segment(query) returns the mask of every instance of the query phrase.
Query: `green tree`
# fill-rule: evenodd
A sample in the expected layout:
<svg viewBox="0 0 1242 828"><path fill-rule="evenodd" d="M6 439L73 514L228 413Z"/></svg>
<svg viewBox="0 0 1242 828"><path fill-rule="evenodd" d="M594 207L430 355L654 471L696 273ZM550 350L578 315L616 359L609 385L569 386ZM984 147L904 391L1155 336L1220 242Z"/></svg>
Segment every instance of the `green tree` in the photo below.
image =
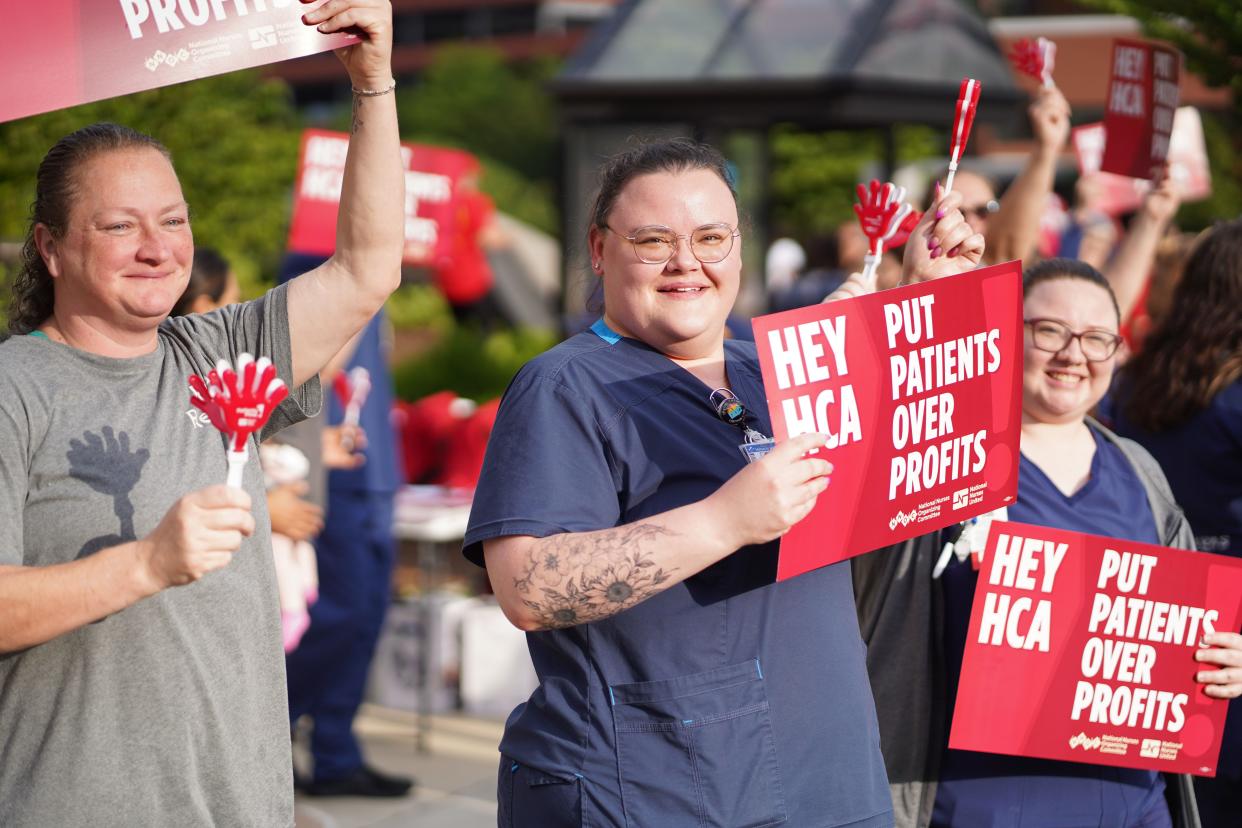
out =
<svg viewBox="0 0 1242 828"><path fill-rule="evenodd" d="M878 132L856 131L810 132L786 125L775 128L771 134L772 172L771 180L774 223L778 233L804 239L831 233L840 223L854 219L852 205L856 199L855 188L867 166L884 156L883 138ZM896 126L896 137L899 163L944 153L936 131L927 127Z"/></svg>
<svg viewBox="0 0 1242 828"><path fill-rule="evenodd" d="M290 204L289 196L296 169L301 122L284 81L263 79L256 71L244 71L93 103L0 124L0 218L0 239L19 241L25 236L37 167L44 154L60 137L82 126L99 121L114 121L154 136L170 149L191 213L196 243L218 247L234 264L249 295L256 293L258 280L271 278L284 249Z"/></svg>
<svg viewBox="0 0 1242 828"><path fill-rule="evenodd" d="M547 58L516 65L507 64L499 50L483 47L454 45L440 49L416 85L398 90L398 109L403 135L407 140L464 149L480 157L483 168L479 187L494 199L499 208L551 234L558 233L558 219L553 194L558 162L555 104L543 85L556 72L558 61Z"/></svg>
<svg viewBox="0 0 1242 828"><path fill-rule="evenodd" d="M1185 206L1178 214L1179 225L1188 228L1202 227L1219 217L1237 215L1242 209L1242 121L1238 108L1242 103L1242 7L1234 0L1078 0L1084 8L1127 15L1139 20L1146 35L1172 44L1184 53L1187 69L1195 73L1209 86L1230 88L1233 99L1233 109L1224 113L1204 113L1204 128L1213 180L1213 196L1209 201Z"/></svg>

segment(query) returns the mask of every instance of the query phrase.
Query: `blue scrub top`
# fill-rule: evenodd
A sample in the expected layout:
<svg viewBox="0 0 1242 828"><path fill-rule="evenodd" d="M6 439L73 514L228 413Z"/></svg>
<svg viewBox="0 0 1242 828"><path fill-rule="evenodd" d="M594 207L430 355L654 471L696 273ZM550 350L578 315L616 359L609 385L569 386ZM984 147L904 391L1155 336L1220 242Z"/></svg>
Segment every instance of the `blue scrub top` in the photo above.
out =
<svg viewBox="0 0 1242 828"><path fill-rule="evenodd" d="M1103 828L1153 828L1170 825L1162 778L1156 772L945 749L931 825L1010 828L1077 828L1088 825ZM1025 454L1020 458L1018 501L1007 510L1011 521L1157 544L1160 540L1142 482L1118 447L1092 430L1096 445L1088 482L1071 496L1065 496ZM978 574L968 562L953 560L942 575L945 593L945 647L949 712L953 711Z"/></svg>
<svg viewBox="0 0 1242 828"><path fill-rule="evenodd" d="M511 713L501 745L502 754L545 775L582 781L582 824L675 827L704 825L891 826L891 806L847 562L775 584L778 543L742 548L704 571L618 614L589 624L528 634L528 646L541 683L530 699ZM618 336L599 324L541 355L523 368L505 394L490 441L465 540L466 557L482 564L482 540L513 535L546 536L603 529L637 521L706 498L744 466L739 429L718 419L702 382L644 343ZM726 365L732 389L754 415L753 427L771 434L754 344L726 341Z"/></svg>
<svg viewBox="0 0 1242 828"><path fill-rule="evenodd" d="M1125 417L1123 405L1115 405L1114 421L1117 432L1138 442L1152 454L1162 467L1177 502L1183 509L1196 537L1196 547L1203 551L1242 557L1242 379L1218 393L1209 406L1178 427L1154 434L1139 428ZM1231 700L1216 777L1242 781L1242 698Z"/></svg>

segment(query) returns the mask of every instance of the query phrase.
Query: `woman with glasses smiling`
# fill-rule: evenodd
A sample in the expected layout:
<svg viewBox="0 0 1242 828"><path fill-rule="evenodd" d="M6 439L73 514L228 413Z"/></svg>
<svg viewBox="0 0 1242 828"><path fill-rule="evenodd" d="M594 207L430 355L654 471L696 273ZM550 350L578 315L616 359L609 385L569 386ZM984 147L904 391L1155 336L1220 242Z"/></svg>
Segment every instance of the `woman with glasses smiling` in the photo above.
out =
<svg viewBox="0 0 1242 828"><path fill-rule="evenodd" d="M525 365L506 392L490 442L465 541L467 558L485 565L503 611L524 631L541 685L509 718L500 748L499 817L500 826L794 826L870 828L891 825L890 803L846 563L776 584L777 538L809 512L832 470L826 459L803 454L824 444L824 435L805 435L773 447L754 344L724 339L724 325L739 290L742 240L736 202L723 157L709 147L680 139L639 146L606 163L588 231L592 268L603 281L604 314L593 326ZM968 230L951 195L924 223L965 259L978 261L983 241ZM926 244L910 261L931 259Z"/></svg>
<svg viewBox="0 0 1242 828"><path fill-rule="evenodd" d="M1166 797L1166 781L1154 772L951 750L946 745L978 574L969 562L948 554L942 533L933 533L854 560L855 585L898 824L904 828L984 828L1004 826L1142 828L1198 826L1189 777L1175 777ZM1193 548L1193 535L1156 462L1138 445L1115 435L1087 416L1109 388L1122 348L1117 305L1106 279L1092 267L1076 260L1048 259L1024 273L1024 354L1021 450L1018 495L1007 516L1014 521L1179 548ZM1228 674L1206 672L1199 676L1212 695L1242 692L1242 683L1230 683ZM1241 636L1207 635L1207 644L1230 650L1225 662L1242 657ZM1223 651L1202 649L1185 665L1192 670Z"/></svg>

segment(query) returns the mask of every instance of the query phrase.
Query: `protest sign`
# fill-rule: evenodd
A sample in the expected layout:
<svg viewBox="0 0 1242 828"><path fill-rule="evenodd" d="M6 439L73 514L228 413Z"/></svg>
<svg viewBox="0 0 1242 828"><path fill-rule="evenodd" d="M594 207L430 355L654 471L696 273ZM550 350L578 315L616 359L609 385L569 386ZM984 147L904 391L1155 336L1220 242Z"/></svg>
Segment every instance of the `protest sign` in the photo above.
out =
<svg viewBox="0 0 1242 828"><path fill-rule="evenodd" d="M774 436L779 441L811 431L829 434L825 456L834 466L830 484L811 513L782 538L777 578L783 579L990 511L1011 502L1016 494L1022 355L1020 262L1010 262L943 279L756 318L753 325Z"/></svg>
<svg viewBox="0 0 1242 828"><path fill-rule="evenodd" d="M1100 168L1104 171L1137 178L1152 179L1168 156L1174 116L1179 100L1180 53L1171 47L1139 41L1121 39L1114 41L1109 90L1104 124L1108 136Z"/></svg>
<svg viewBox="0 0 1242 828"><path fill-rule="evenodd" d="M434 266L453 256L454 226L464 218L459 210L463 180L478 172L478 159L464 151L402 143L402 155L406 171L404 263L417 266ZM300 253L331 255L335 247L337 215L349 138L348 133L311 129L303 133L288 249Z"/></svg>
<svg viewBox="0 0 1242 828"><path fill-rule="evenodd" d="M1072 142L1081 176L1094 176L1100 187L1098 202L1094 206L1113 217L1136 210L1151 186L1151 181L1100 171L1106 140L1106 130L1103 121L1072 128ZM1197 108L1186 106L1177 108L1174 118L1168 156L1169 172L1182 203L1200 201L1212 195L1211 177L1201 119Z"/></svg>
<svg viewBox="0 0 1242 828"><path fill-rule="evenodd" d="M1016 523L994 523L980 568L949 742L950 748L1213 776L1228 704L1205 695L1194 677L1198 670L1213 668L1192 658L1203 633L1237 629L1242 615L1242 560Z"/></svg>
<svg viewBox="0 0 1242 828"><path fill-rule="evenodd" d="M323 34L302 22L302 15L319 6L293 0L115 0L42 0L6 4L4 26L0 28L0 61L6 92L0 99L0 122L103 99L321 52L359 42L355 35Z"/></svg>

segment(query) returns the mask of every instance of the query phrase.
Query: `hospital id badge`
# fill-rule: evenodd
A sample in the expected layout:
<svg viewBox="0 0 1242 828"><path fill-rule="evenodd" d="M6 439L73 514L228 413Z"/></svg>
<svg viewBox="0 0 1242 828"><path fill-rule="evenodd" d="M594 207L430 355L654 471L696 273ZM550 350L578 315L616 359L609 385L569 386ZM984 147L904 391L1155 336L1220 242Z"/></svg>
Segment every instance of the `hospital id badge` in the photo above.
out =
<svg viewBox="0 0 1242 828"><path fill-rule="evenodd" d="M748 441L738 446L739 450L749 464L761 459L775 447L775 440L771 438L763 438L755 441Z"/></svg>

